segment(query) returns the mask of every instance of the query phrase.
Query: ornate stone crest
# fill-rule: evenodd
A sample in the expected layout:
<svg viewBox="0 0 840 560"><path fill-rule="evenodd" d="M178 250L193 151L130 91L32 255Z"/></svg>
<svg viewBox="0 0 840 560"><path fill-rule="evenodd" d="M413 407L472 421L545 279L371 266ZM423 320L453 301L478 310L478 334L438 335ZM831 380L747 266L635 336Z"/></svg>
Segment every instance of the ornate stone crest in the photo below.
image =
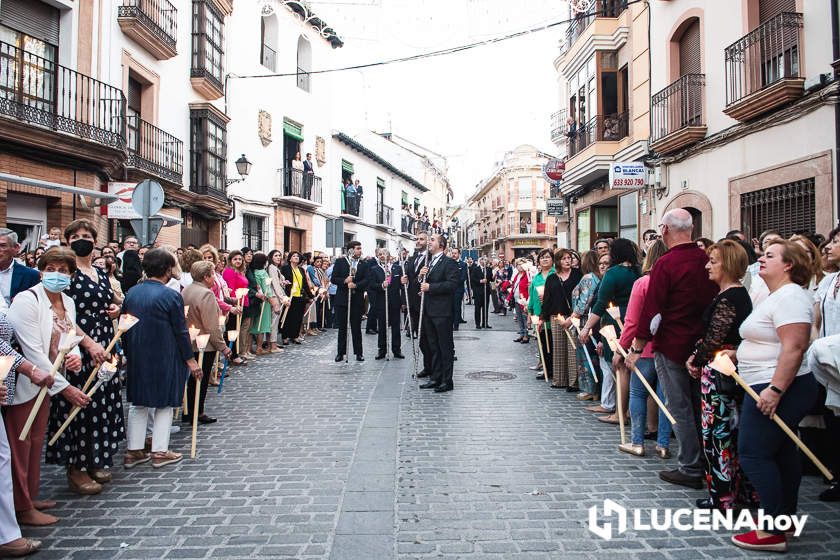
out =
<svg viewBox="0 0 840 560"><path fill-rule="evenodd" d="M321 166L325 165L326 161L326 144L325 139L319 136L316 136L315 143L315 156L317 163Z"/></svg>
<svg viewBox="0 0 840 560"><path fill-rule="evenodd" d="M271 114L261 109L258 114L258 134L263 146L267 146L272 142L271 131L271 125L272 121Z"/></svg>

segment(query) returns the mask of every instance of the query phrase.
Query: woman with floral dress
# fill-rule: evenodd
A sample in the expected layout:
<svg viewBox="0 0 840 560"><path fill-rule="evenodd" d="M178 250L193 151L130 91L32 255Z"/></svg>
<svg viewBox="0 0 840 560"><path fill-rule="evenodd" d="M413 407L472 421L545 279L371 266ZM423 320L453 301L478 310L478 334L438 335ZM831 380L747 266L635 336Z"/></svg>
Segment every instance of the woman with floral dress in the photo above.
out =
<svg viewBox="0 0 840 560"><path fill-rule="evenodd" d="M93 395L91 405L82 410L54 444L46 448L46 463L67 466L71 489L81 494L94 494L102 490L101 485L111 481L110 469L119 444L125 437L120 378L115 375ZM97 234L93 224L81 218L72 222L65 228L64 235L76 258L77 268L65 293L75 301L77 325L99 345L106 347L115 334L112 320L119 316L120 308L114 301L114 295L107 273L91 265L91 256ZM51 406L48 431L50 439L63 423L70 412L73 404L64 399L54 399ZM73 387L82 388L97 363L92 355L83 350L83 367L79 373L67 372L66 379Z"/></svg>
<svg viewBox="0 0 840 560"><path fill-rule="evenodd" d="M609 266L609 256L603 256L604 266L600 266L599 257L595 251L587 251L581 258L581 271L583 276L578 284L572 291L573 309L572 316L580 320L581 324L585 324L591 306L594 302L596 291L604 272ZM595 380L600 372L591 371L583 345L579 344L576 350L576 355L578 367L578 380L580 392L576 398L581 401L592 400L598 400L599 391ZM594 355L595 347L590 343L587 347L590 356ZM592 365L596 367L597 360L593 360Z"/></svg>

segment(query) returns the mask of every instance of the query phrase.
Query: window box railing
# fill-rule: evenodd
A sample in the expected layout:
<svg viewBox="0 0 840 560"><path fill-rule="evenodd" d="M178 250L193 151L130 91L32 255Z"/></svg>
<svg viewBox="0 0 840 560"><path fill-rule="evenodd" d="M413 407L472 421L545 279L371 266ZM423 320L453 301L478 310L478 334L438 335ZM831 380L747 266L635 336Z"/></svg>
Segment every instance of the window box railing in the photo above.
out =
<svg viewBox="0 0 840 560"><path fill-rule="evenodd" d="M414 234L415 218L407 213L403 213L401 217L401 233L408 234Z"/></svg>
<svg viewBox="0 0 840 560"><path fill-rule="evenodd" d="M556 144L560 143L564 143L565 137L567 130L567 111L564 109L556 112L551 115L551 141Z"/></svg>
<svg viewBox="0 0 840 560"><path fill-rule="evenodd" d="M668 153L689 145L704 137L707 131L704 106L705 74L686 74L651 97L652 122L651 147L659 153Z"/></svg>
<svg viewBox="0 0 840 560"><path fill-rule="evenodd" d="M60 65L53 61L28 52L7 43L0 42L0 114L34 125L62 132L111 147L123 149L125 145L125 122L126 100L120 89Z"/></svg>
<svg viewBox="0 0 840 560"><path fill-rule="evenodd" d="M393 212L393 208L387 205L382 204L377 206L377 225L381 225L391 227L392 221Z"/></svg>
<svg viewBox="0 0 840 560"><path fill-rule="evenodd" d="M341 215L359 218L363 216L362 207L362 199L357 196L348 196L346 192L341 193L342 198L341 203Z"/></svg>
<svg viewBox="0 0 840 560"><path fill-rule="evenodd" d="M297 67L297 87L305 91L310 92L310 86L311 76L309 72L301 67Z"/></svg>
<svg viewBox="0 0 840 560"><path fill-rule="evenodd" d="M263 44L261 48L261 64L273 72L276 71L276 51L275 51L267 45Z"/></svg>
<svg viewBox="0 0 840 560"><path fill-rule="evenodd" d="M189 189L190 191L200 195L209 196L221 201L226 201L228 200L226 189L220 189L215 187L203 185L190 185Z"/></svg>
<svg viewBox="0 0 840 560"><path fill-rule="evenodd" d="M123 0L123 5L118 7L118 22L122 30L145 48L159 60L163 60L171 58L177 54L177 10L172 3L167 0Z"/></svg>
<svg viewBox="0 0 840 560"><path fill-rule="evenodd" d="M618 141L628 136L628 112L619 114L607 115L606 116L600 115L594 117L583 126L577 128L569 138L568 147L568 151L569 157L573 157L595 142L602 141Z"/></svg>
<svg viewBox="0 0 840 560"><path fill-rule="evenodd" d="M128 161L126 166L144 170L157 176L178 183L182 183L183 167L183 142L174 136L162 130L143 120L138 116L129 116L126 120Z"/></svg>
<svg viewBox="0 0 840 560"><path fill-rule="evenodd" d="M322 182L321 178L312 174L306 174L303 170L291 168L283 169L283 197L294 197L312 202L316 204L321 204L322 200Z"/></svg>
<svg viewBox="0 0 840 560"><path fill-rule="evenodd" d="M596 0L587 12L575 14L566 31L566 45L571 46L577 39L597 17L614 18L618 17L627 7L627 0Z"/></svg>
<svg viewBox="0 0 840 560"><path fill-rule="evenodd" d="M801 96L804 90L804 78L801 74L801 30L803 26L803 16L799 13L784 12L764 22L757 28L725 49L726 91L726 107L723 112L743 122Z"/></svg>

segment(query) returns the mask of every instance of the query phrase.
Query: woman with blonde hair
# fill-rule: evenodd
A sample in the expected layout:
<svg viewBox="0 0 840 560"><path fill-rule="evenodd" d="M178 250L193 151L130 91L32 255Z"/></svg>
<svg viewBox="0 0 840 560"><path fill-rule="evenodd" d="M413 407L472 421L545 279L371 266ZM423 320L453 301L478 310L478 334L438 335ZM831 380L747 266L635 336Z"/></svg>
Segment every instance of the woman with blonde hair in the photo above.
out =
<svg viewBox="0 0 840 560"><path fill-rule="evenodd" d="M788 239L794 242L804 249L810 258L812 277L810 282L807 288L813 292L815 292L819 284L825 275L823 268L823 260L821 252L809 238L803 235L795 234Z"/></svg>

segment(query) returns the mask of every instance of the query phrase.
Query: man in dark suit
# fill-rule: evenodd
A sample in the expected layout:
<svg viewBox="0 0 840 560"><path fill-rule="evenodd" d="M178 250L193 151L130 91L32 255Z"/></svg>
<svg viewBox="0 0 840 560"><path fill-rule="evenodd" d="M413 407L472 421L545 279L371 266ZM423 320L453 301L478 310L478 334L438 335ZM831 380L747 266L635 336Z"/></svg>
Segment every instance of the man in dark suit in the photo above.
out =
<svg viewBox="0 0 840 560"><path fill-rule="evenodd" d="M457 331L461 323L466 323L462 316L462 305L466 288L467 278L469 272L465 263L460 260L460 250L454 247L451 251L451 257L455 262L459 270L459 280L453 300L453 329Z"/></svg>
<svg viewBox="0 0 840 560"><path fill-rule="evenodd" d="M493 272L491 267L487 266L486 257L480 257L478 264L473 265L470 271L470 281L472 286L474 299L474 316L477 329L486 328L491 328L488 323L488 315L491 291L490 285L493 278Z"/></svg>
<svg viewBox="0 0 840 560"><path fill-rule="evenodd" d="M459 270L455 261L444 255L447 241L441 234L432 234L429 243L429 263L420 270L421 283L420 288L424 296L423 331L428 338L428 345L432 353L432 369L430 380L419 388L434 388L435 392L445 392L453 390L453 350L452 301L459 282Z"/></svg>
<svg viewBox="0 0 840 560"><path fill-rule="evenodd" d="M312 154L307 152L306 158L303 162L304 173L303 176L303 197L306 199L310 199L311 189L314 179L314 166L311 158Z"/></svg>
<svg viewBox="0 0 840 560"><path fill-rule="evenodd" d="M376 292L375 303L370 306L369 315L375 314L378 326L378 353L375 359L380 360L386 357L387 352L386 339L386 332L390 331L392 355L396 358L401 359L405 356L401 353L400 324L400 311L402 303L402 295L401 284L398 279L402 276L402 270L398 263L389 266L390 255L387 249L381 248L377 250L377 260L370 266L368 289L368 293ZM387 291L387 311L386 308L386 289ZM386 311L388 316L386 329Z"/></svg>
<svg viewBox="0 0 840 560"><path fill-rule="evenodd" d="M8 305L17 294L34 286L40 282L39 272L13 260L20 252L20 246L17 233L10 229L0 227L0 293Z"/></svg>
<svg viewBox="0 0 840 560"><path fill-rule="evenodd" d="M330 281L337 286L335 299L336 309L336 318L338 329L338 340L336 362L343 360L347 350L348 294L352 288L352 298L349 303L349 320L352 337L353 351L357 361L364 361L361 328L361 321L364 298L364 293L368 283L368 267L366 262L361 259L362 248L360 242L354 240L348 243L346 256L336 259Z"/></svg>
<svg viewBox="0 0 840 560"><path fill-rule="evenodd" d="M410 312L411 336L416 336L420 322L420 291L419 272L428 262L427 246L428 242L428 235L424 232L420 232L416 238L414 255L406 260L404 274L401 280L402 284L408 287L408 304ZM431 352L427 343L426 333L423 331L418 345L422 354L423 368L416 377L429 377L432 371Z"/></svg>

